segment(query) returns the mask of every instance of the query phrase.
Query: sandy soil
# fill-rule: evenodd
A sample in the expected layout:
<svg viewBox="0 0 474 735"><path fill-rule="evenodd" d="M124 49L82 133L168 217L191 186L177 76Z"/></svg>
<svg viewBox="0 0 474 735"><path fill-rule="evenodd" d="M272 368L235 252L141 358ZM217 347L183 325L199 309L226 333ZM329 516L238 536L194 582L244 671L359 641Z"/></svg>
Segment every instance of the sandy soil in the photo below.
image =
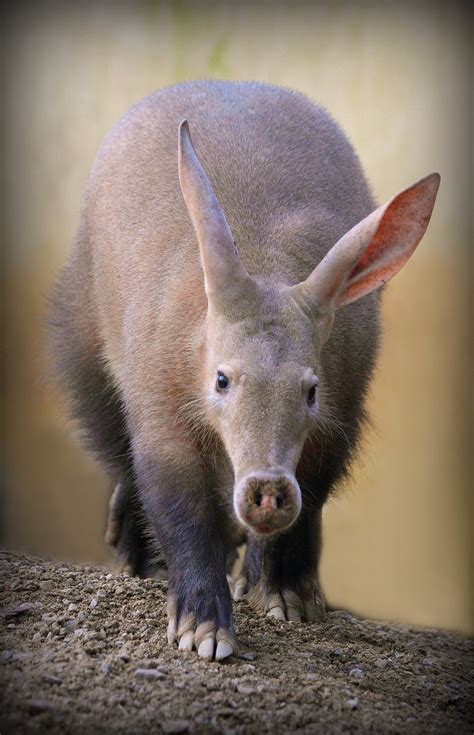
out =
<svg viewBox="0 0 474 735"><path fill-rule="evenodd" d="M473 732L474 724L473 698L474 643L451 634L355 619L346 612L330 612L322 625L283 623L257 616L245 601L235 604L236 633L255 653L255 660L232 660L226 664L206 663L192 654L180 654L165 644L165 601L166 583L115 576L100 568L78 567L2 551L0 555L0 617L2 648L0 664L0 734L14 733L207 733L343 733L454 733Z"/></svg>

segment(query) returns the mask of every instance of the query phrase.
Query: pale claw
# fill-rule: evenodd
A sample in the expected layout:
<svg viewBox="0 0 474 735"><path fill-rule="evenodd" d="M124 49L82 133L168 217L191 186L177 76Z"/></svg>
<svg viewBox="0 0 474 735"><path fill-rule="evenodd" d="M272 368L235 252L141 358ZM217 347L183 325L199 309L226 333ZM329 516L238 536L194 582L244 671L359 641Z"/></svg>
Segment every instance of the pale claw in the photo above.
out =
<svg viewBox="0 0 474 735"><path fill-rule="evenodd" d="M324 597L318 584L316 583L308 588L304 588L302 593L304 616L307 622L312 623L323 620L325 616L326 609L326 605Z"/></svg>
<svg viewBox="0 0 474 735"><path fill-rule="evenodd" d="M303 607L303 603L300 597L294 591L290 590L284 590L283 593L283 597L285 601L286 607L286 620L293 622L301 622L304 611Z"/></svg>
<svg viewBox="0 0 474 735"><path fill-rule="evenodd" d="M247 588L247 580L245 576L241 576L237 578L233 584L233 588L232 595L234 600L238 600L242 598L246 594Z"/></svg>
<svg viewBox="0 0 474 735"><path fill-rule="evenodd" d="M194 635L194 644L199 656L212 661L215 645L215 637L216 627L212 620L199 624Z"/></svg>
<svg viewBox="0 0 474 735"><path fill-rule="evenodd" d="M238 647L237 642L233 634L225 629L221 628L217 632L216 636L217 646L215 656L216 661L221 661L227 658L234 653L238 656Z"/></svg>
<svg viewBox="0 0 474 735"><path fill-rule="evenodd" d="M167 641L169 645L172 645L176 640L177 631L176 628L176 624L173 620L168 623L167 632Z"/></svg>
<svg viewBox="0 0 474 735"><path fill-rule="evenodd" d="M311 623L315 622L317 618L315 601L314 600L314 596L309 597L311 598L304 600L304 612L305 618L307 622Z"/></svg>
<svg viewBox="0 0 474 735"><path fill-rule="evenodd" d="M198 655L203 658L210 660L212 660L214 653L214 637L203 640L199 645L198 650Z"/></svg>
<svg viewBox="0 0 474 735"><path fill-rule="evenodd" d="M232 598L234 598L235 583L234 579L231 574L227 574L227 581L229 588L230 593Z"/></svg>
<svg viewBox="0 0 474 735"><path fill-rule="evenodd" d="M169 646L175 643L177 636L177 606L175 598L169 594L167 601L167 614L168 620L167 635L167 639Z"/></svg>
<svg viewBox="0 0 474 735"><path fill-rule="evenodd" d="M324 619L326 614L326 602L323 594L319 588L318 591L314 598L315 612L315 616L314 621L320 621Z"/></svg>
<svg viewBox="0 0 474 735"><path fill-rule="evenodd" d="M186 615L180 619L177 635L179 642L178 649L182 651L192 651L194 643L195 617L191 612L190 614Z"/></svg>
<svg viewBox="0 0 474 735"><path fill-rule="evenodd" d="M288 607L287 610L286 616L288 621L293 622L301 622L302 620L301 616L296 608Z"/></svg>
<svg viewBox="0 0 474 735"><path fill-rule="evenodd" d="M124 519L126 495L126 486L119 482L116 485L109 500L108 511L107 525L104 538L106 543L114 548L118 547L122 531ZM116 574L129 577L133 577L136 573L136 569L135 565L128 555L125 557L121 554L114 564L114 570Z"/></svg>
<svg viewBox="0 0 474 735"><path fill-rule="evenodd" d="M105 535L105 541L108 545L115 546L119 540L122 528L123 506L123 489L121 483L117 483L113 491L108 503L109 510Z"/></svg>
<svg viewBox="0 0 474 735"><path fill-rule="evenodd" d="M180 636L179 644L178 649L182 651L192 651L194 642L194 635L193 631L187 631Z"/></svg>
<svg viewBox="0 0 474 735"><path fill-rule="evenodd" d="M280 607L273 607L275 608L271 608L267 613L267 616L282 621L286 621L286 618L284 610Z"/></svg>
<svg viewBox="0 0 474 735"><path fill-rule="evenodd" d="M219 641L217 645L216 653L215 657L216 661L220 661L225 659L229 657L234 651L233 646L229 642L225 641Z"/></svg>
<svg viewBox="0 0 474 735"><path fill-rule="evenodd" d="M275 593L270 595L267 600L265 608L266 610L267 616L274 618L281 621L286 621L285 604L280 594L279 593Z"/></svg>

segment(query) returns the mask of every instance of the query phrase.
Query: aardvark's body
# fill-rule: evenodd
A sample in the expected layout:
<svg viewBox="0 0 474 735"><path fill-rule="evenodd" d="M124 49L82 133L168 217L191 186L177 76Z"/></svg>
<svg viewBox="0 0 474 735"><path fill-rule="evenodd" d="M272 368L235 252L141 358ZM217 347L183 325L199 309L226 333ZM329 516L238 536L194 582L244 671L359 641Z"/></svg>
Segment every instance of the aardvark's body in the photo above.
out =
<svg viewBox="0 0 474 735"><path fill-rule="evenodd" d="M130 110L104 142L90 177L74 250L59 283L53 309L55 351L59 372L90 446L106 465L115 485L108 531L126 565L142 575L150 570L154 556L161 553L169 572L169 640L209 658L223 659L236 649L226 569L245 530L247 549L243 573L235 589L237 595L249 591L256 606L281 619L314 621L325 609L317 581L321 509L333 486L345 471L364 419L363 402L375 359L379 329L379 287L402 267L425 233L440 177L431 174L376 210L355 152L330 116L299 94L257 83L191 82L158 92Z"/></svg>

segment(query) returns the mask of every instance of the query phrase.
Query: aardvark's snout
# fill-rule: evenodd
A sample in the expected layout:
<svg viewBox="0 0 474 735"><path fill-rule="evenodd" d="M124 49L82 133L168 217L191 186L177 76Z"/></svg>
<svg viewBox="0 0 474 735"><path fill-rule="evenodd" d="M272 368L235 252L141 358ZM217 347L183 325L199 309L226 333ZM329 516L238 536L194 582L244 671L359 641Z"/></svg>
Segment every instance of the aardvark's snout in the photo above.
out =
<svg viewBox="0 0 474 735"><path fill-rule="evenodd" d="M261 535L270 534L282 531L291 526L298 516L301 509L301 493L295 478L285 471L275 470L252 472L241 479L234 491L234 505L236 513L240 521L255 533Z"/></svg>

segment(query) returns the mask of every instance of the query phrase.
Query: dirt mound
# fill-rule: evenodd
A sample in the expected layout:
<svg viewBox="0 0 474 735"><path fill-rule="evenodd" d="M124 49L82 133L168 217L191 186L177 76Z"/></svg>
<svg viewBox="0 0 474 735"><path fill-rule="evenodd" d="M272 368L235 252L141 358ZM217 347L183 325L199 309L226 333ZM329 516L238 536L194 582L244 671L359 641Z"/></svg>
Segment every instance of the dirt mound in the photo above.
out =
<svg viewBox="0 0 474 735"><path fill-rule="evenodd" d="M206 663L192 654L181 654L165 644L165 583L115 576L100 568L78 567L3 551L0 555L0 572L2 645L0 676L0 733L155 733L208 732L235 733L348 732L465 733L473 731L472 684L474 643L451 634L359 620L344 612L330 612L323 624L309 625L279 622L257 616L245 601L235 604L237 634L255 653L254 661L235 659L226 664Z"/></svg>

